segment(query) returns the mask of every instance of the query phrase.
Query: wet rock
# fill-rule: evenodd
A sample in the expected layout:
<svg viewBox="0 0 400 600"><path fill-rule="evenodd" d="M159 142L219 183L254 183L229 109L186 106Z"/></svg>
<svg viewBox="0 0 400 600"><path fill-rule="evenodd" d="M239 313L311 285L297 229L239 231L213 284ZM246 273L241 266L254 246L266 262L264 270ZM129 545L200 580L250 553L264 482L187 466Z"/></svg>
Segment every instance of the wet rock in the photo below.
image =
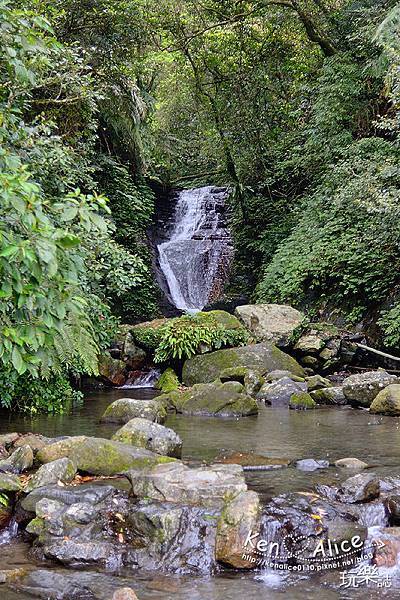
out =
<svg viewBox="0 0 400 600"><path fill-rule="evenodd" d="M180 462L161 465L140 473L136 471L127 471L125 475L130 480L134 496L145 497L164 502L174 502L206 506L221 505L227 496L233 498L241 492L247 490L242 467L235 465L215 464L208 467L201 467L193 470Z"/></svg>
<svg viewBox="0 0 400 600"><path fill-rule="evenodd" d="M328 468L330 465L329 461L325 460L303 459L296 462L296 466L299 470L306 471L314 471L320 469Z"/></svg>
<svg viewBox="0 0 400 600"><path fill-rule="evenodd" d="M377 394L370 406L370 412L374 414L383 414L393 416L400 416L400 384L391 384L386 387Z"/></svg>
<svg viewBox="0 0 400 600"><path fill-rule="evenodd" d="M308 389L308 391L312 391L321 389L325 388L329 388L333 385L332 384L329 380L317 374L306 378Z"/></svg>
<svg viewBox="0 0 400 600"><path fill-rule="evenodd" d="M325 344L323 340L316 334L308 333L302 335L294 346L294 350L306 354L316 354L320 352L324 348Z"/></svg>
<svg viewBox="0 0 400 600"><path fill-rule="evenodd" d="M74 447L73 451L69 457L80 471L86 472L95 475L112 475L120 473L128 469L143 469L160 463L169 462L174 459L167 457L158 455L145 449L130 446L122 443L100 438L94 438L88 437L82 442Z"/></svg>
<svg viewBox="0 0 400 600"><path fill-rule="evenodd" d="M225 464L237 464L242 466L244 470L270 470L289 466L291 461L289 459L268 457L252 453L231 452L229 453L223 453L216 457L215 462Z"/></svg>
<svg viewBox="0 0 400 600"><path fill-rule="evenodd" d="M307 384L304 382L294 382L291 378L285 377L270 384L264 384L256 396L258 400L263 400L267 404L274 406L288 406L290 401L291 396L295 393L307 391Z"/></svg>
<svg viewBox="0 0 400 600"><path fill-rule="evenodd" d="M256 401L250 396L245 393L243 385L236 381L229 381L225 383L219 383L218 381L210 384L198 384L186 390L179 392L173 392L158 397L158 401L164 403L168 408L180 413L187 415L226 417L242 417L258 414L258 406Z"/></svg>
<svg viewBox="0 0 400 600"><path fill-rule="evenodd" d="M36 506L41 499L53 500L58 503L68 506L75 504L82 503L93 505L101 503L112 496L116 491L114 487L110 486L102 486L89 484L85 484L77 487L61 487L57 485L53 485L36 488L20 501L22 508L26 511L32 513L36 513Z"/></svg>
<svg viewBox="0 0 400 600"><path fill-rule="evenodd" d="M289 403L289 408L296 410L306 410L313 409L317 406L315 402L309 394L305 392L298 392L291 395Z"/></svg>
<svg viewBox="0 0 400 600"><path fill-rule="evenodd" d="M182 451L182 440L173 430L164 426L142 418L136 418L129 421L113 435L112 440L148 449L158 454L180 458Z"/></svg>
<svg viewBox="0 0 400 600"><path fill-rule="evenodd" d="M0 491L21 491L22 487L20 479L17 475L9 473L0 473Z"/></svg>
<svg viewBox="0 0 400 600"><path fill-rule="evenodd" d="M350 542L357 535L363 543L368 539L368 527L365 526L353 521L344 519L343 517L337 517L328 522L327 527L327 538L332 542L340 543L344 541Z"/></svg>
<svg viewBox="0 0 400 600"><path fill-rule="evenodd" d="M124 587L126 588L121 588L115 591L112 597L112 600L139 600L137 596L132 588Z"/></svg>
<svg viewBox="0 0 400 600"><path fill-rule="evenodd" d="M33 464L34 459L32 449L28 446L23 446L18 448L7 458L0 461L0 472L20 473L31 468Z"/></svg>
<svg viewBox="0 0 400 600"><path fill-rule="evenodd" d="M157 383L155 387L163 393L168 393L174 391L178 389L180 384L179 380L175 372L172 368L168 367L162 374Z"/></svg>
<svg viewBox="0 0 400 600"><path fill-rule="evenodd" d="M284 378L288 378L296 382L303 382L305 381L304 377L300 377L286 370L280 370L279 369L271 371L264 376L265 381L268 383L276 381Z"/></svg>
<svg viewBox="0 0 400 600"><path fill-rule="evenodd" d="M80 583L76 575L72 574L63 574L56 570L36 569L29 572L10 587L17 590L20 593L27 594L31 597L38 598L45 600L98 600L99 596L87 587L84 583Z"/></svg>
<svg viewBox="0 0 400 600"><path fill-rule="evenodd" d="M120 386L124 384L126 380L126 365L123 360L116 359L111 357L109 353L105 353L100 356L98 365L99 373L104 380L109 383L113 385Z"/></svg>
<svg viewBox="0 0 400 600"><path fill-rule="evenodd" d="M75 446L86 439L85 436L71 436L54 442L38 451L36 458L40 463L49 463L57 460L62 458L69 457Z"/></svg>
<svg viewBox="0 0 400 600"><path fill-rule="evenodd" d="M380 483L375 474L371 473L371 474L362 473L354 476L342 483L336 495L338 501L346 503L361 503L370 501L379 496L380 490Z"/></svg>
<svg viewBox="0 0 400 600"><path fill-rule="evenodd" d="M26 433L28 434L21 435L18 439L14 441L13 446L14 448L18 448L24 446L28 446L32 449L33 453L35 453L42 448L51 442L52 440L40 434Z"/></svg>
<svg viewBox="0 0 400 600"><path fill-rule="evenodd" d="M166 417L166 411L160 402L155 400L142 400L127 398L123 398L115 401L106 409L101 419L102 422L121 423L126 423L130 420L137 417L143 418L160 423L163 423Z"/></svg>
<svg viewBox="0 0 400 600"><path fill-rule="evenodd" d="M246 367L233 367L231 368L223 369L220 374L219 378L222 383L233 381L237 381L243 385L246 393L250 395L255 395L259 390L264 382L264 378L255 371Z"/></svg>
<svg viewBox="0 0 400 600"><path fill-rule="evenodd" d="M303 376L303 370L297 362L291 357L280 350L272 344L261 343L237 348L231 348L196 356L186 361L183 367L183 381L185 385L190 386L199 383L209 383L214 381L219 378L221 372L226 368L239 367L247 367L255 371L262 376L266 373L276 369L288 370L292 373L299 376Z"/></svg>
<svg viewBox="0 0 400 600"><path fill-rule="evenodd" d="M346 399L344 395L342 387L331 387L329 388L318 389L310 392L311 396L316 403L322 405L341 405L346 404Z"/></svg>
<svg viewBox="0 0 400 600"><path fill-rule="evenodd" d="M146 361L147 356L145 351L137 346L131 333L129 330L126 334L123 345L122 352L124 365L129 367L130 370L139 370L142 368Z"/></svg>
<svg viewBox="0 0 400 600"><path fill-rule="evenodd" d="M294 332L300 325L304 318L303 314L297 310L287 305L269 304L259 304L257 305L244 305L236 307L235 314L249 331L250 331L258 342L270 342L283 347L288 345Z"/></svg>
<svg viewBox="0 0 400 600"><path fill-rule="evenodd" d="M390 494L385 500L385 504L387 508L391 518L392 524L400 524L400 494Z"/></svg>
<svg viewBox="0 0 400 600"><path fill-rule="evenodd" d="M76 469L74 464L69 458L62 458L42 465L29 481L25 491L30 492L35 488L40 487L61 481L64 482L70 482L76 476Z"/></svg>
<svg viewBox="0 0 400 600"><path fill-rule="evenodd" d="M379 530L376 535L372 535L375 542L374 547L374 555L372 561L372 563L378 567L391 568L398 566L398 558L400 551L400 527L392 527L388 528L383 528Z"/></svg>
<svg viewBox="0 0 400 600"><path fill-rule="evenodd" d="M370 371L364 373L352 375L347 378L343 381L343 391L347 401L352 405L368 408L380 391L388 386L397 382L398 378L382 370Z"/></svg>
<svg viewBox="0 0 400 600"><path fill-rule="evenodd" d="M368 464L356 458L354 458L348 457L350 458L345 458L337 460L334 464L336 467L352 469L357 470L361 470L367 468L368 468Z"/></svg>
<svg viewBox="0 0 400 600"><path fill-rule="evenodd" d="M259 532L261 508L258 494L253 491L246 491L239 494L231 501L226 504L219 519L218 524L216 542L216 560L231 567L243 569L249 569L254 568L254 563L243 558L246 538L248 537L249 531L253 533Z"/></svg>

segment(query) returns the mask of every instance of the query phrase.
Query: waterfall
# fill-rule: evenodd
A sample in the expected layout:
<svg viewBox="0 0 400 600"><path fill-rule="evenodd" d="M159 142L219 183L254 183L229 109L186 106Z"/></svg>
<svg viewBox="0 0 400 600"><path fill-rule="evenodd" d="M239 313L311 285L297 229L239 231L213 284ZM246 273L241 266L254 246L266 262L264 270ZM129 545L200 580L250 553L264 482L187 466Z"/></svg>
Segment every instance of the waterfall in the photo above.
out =
<svg viewBox="0 0 400 600"><path fill-rule="evenodd" d="M224 223L224 206L227 193L227 189L209 186L200 188L181 191L178 195L173 220L173 225L167 235L167 240L157 245L159 265L167 283L170 299L178 309L188 311L201 310L213 297L218 295L215 289L222 286L225 273L230 261L231 249L229 233Z"/></svg>

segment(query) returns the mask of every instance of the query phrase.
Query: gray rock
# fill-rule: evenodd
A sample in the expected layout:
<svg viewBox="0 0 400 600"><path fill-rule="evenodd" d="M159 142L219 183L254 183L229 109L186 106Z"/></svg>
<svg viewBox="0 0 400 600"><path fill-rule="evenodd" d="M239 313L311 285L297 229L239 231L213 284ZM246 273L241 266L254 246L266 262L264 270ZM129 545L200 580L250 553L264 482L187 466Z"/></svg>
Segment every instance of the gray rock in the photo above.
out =
<svg viewBox="0 0 400 600"><path fill-rule="evenodd" d="M255 371L262 376L266 373L276 369L288 370L292 373L301 377L303 376L304 372L301 366L291 357L280 350L274 345L265 343L261 343L235 348L231 348L208 353L201 355L197 355L185 362L183 368L183 381L186 386L190 386L199 383L210 383L218 379L221 373L224 369L236 367L246 367Z"/></svg>
<svg viewBox="0 0 400 600"><path fill-rule="evenodd" d="M336 495L337 499L341 502L348 503L361 503L369 501L379 496L380 490L380 483L375 474L360 473L346 480L340 487Z"/></svg>
<svg viewBox="0 0 400 600"><path fill-rule="evenodd" d="M62 458L42 465L29 481L25 491L29 492L33 490L33 489L61 481L65 483L72 481L76 474L76 469L74 464L69 458Z"/></svg>
<svg viewBox="0 0 400 600"><path fill-rule="evenodd" d="M20 504L25 511L35 513L37 504L41 499L53 500L60 504L68 506L79 503L85 503L93 505L101 503L115 492L115 488L111 486L104 486L89 484L84 484L77 487L61 487L57 485L53 485L36 488L21 500Z"/></svg>
<svg viewBox="0 0 400 600"><path fill-rule="evenodd" d="M35 454L39 449L40 449L47 445L47 444L51 443L51 439L40 434L26 433L28 434L21 435L18 439L14 441L13 445L14 449L18 448L22 446L29 446Z"/></svg>
<svg viewBox="0 0 400 600"><path fill-rule="evenodd" d="M0 473L0 491L21 491L22 487L20 479L17 475L9 473Z"/></svg>
<svg viewBox="0 0 400 600"><path fill-rule="evenodd" d="M342 387L331 387L329 388L318 389L310 392L311 396L316 403L322 405L341 405L346 404L346 399L344 395Z"/></svg>
<svg viewBox="0 0 400 600"><path fill-rule="evenodd" d="M297 392L307 392L307 384L304 382L295 382L287 377L283 378L270 384L264 384L256 396L258 400L263 400L267 404L274 406L288 406L292 395Z"/></svg>
<svg viewBox="0 0 400 600"><path fill-rule="evenodd" d="M296 462L296 466L299 470L306 471L315 471L315 470L328 468L330 464L329 461L325 460L303 459Z"/></svg>
<svg viewBox="0 0 400 600"><path fill-rule="evenodd" d="M9 472L17 474L29 469L32 467L34 458L32 450L29 446L23 446L18 448L7 458L0 461L0 472Z"/></svg>
<svg viewBox="0 0 400 600"><path fill-rule="evenodd" d="M233 381L237 381L243 385L246 393L252 396L258 392L264 382L264 378L255 371L246 367L234 367L232 368L228 368L221 371L219 378L222 383Z"/></svg>
<svg viewBox="0 0 400 600"><path fill-rule="evenodd" d="M324 348L325 344L323 340L316 333L314 334L309 333L301 336L295 345L293 350L307 354L316 354L320 352Z"/></svg>
<svg viewBox="0 0 400 600"><path fill-rule="evenodd" d="M391 384L398 382L398 378L382 370L370 371L364 373L352 375L347 378L343 381L343 391L347 401L352 405L368 408L379 392Z"/></svg>
<svg viewBox="0 0 400 600"><path fill-rule="evenodd" d="M208 467L201 467L192 469L180 462L159 465L149 470L140 473L130 470L125 474L131 483L134 495L142 498L146 497L163 502L174 502L207 506L222 505L227 497L233 498L240 493L247 490L242 467L238 465L213 464Z"/></svg>
<svg viewBox="0 0 400 600"><path fill-rule="evenodd" d="M238 306L235 310L235 314L249 331L250 331L258 342L271 342L279 346L284 347L288 345L294 332L300 325L304 318L304 314L288 305L270 304L258 304L256 305L246 305Z"/></svg>
<svg viewBox="0 0 400 600"><path fill-rule="evenodd" d="M112 440L145 448L160 455L173 456L179 458L182 452L182 440L173 430L164 426L142 418L135 418L128 422L113 435Z"/></svg>
<svg viewBox="0 0 400 600"><path fill-rule="evenodd" d="M279 380L283 378L287 378L291 379L296 382L304 382L304 377L300 377L291 373L290 371L284 370L273 370L265 375L264 378L267 383L273 382Z"/></svg>
<svg viewBox="0 0 400 600"><path fill-rule="evenodd" d="M142 400L127 398L123 398L115 401L109 406L108 406L101 419L104 422L119 423L123 424L134 418L138 417L143 418L160 423L164 422L166 417L166 413L161 403L156 400Z"/></svg>

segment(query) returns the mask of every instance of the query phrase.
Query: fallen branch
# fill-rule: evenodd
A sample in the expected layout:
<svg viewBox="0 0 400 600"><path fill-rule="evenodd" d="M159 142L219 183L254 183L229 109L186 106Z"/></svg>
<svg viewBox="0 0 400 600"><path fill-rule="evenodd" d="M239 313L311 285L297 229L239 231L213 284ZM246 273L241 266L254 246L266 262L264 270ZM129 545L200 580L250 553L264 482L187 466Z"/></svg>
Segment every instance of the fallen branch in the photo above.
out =
<svg viewBox="0 0 400 600"><path fill-rule="evenodd" d="M356 345L360 348L374 353L389 359L396 361L400 361L400 358L384 352L375 349L362 344L357 343Z"/></svg>

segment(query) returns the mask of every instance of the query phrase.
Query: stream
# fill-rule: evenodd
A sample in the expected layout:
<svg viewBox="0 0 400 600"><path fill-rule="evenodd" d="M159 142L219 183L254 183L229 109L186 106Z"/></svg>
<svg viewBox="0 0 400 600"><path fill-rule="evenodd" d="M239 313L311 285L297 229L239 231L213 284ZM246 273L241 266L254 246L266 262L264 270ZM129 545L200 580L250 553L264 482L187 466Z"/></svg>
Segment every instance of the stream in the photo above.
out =
<svg viewBox="0 0 400 600"><path fill-rule="evenodd" d="M183 459L191 465L212 461L222 450L251 451L268 456L295 460L307 458L335 460L347 456L354 456L371 464L378 475L392 475L397 473L400 462L400 438L399 419L373 416L366 411L344 408L323 408L313 411L291 411L261 406L258 417L235 419L222 419L169 415L165 425L173 428L183 439ZM99 597L109 600L116 588L130 585L142 600L156 599L233 600L279 599L286 592L292 599L317 598L373 598L377 597L398 598L395 582L391 589L377 591L362 589L343 590L339 588L339 572L335 571L319 576L290 575L269 571L246 573L225 571L213 577L202 577L194 578L143 572L136 573L121 571L118 575L92 571L73 571L54 566L36 564L28 554L29 545L18 537L3 546L2 568L47 569L38 573L38 577L63 577L83 584L87 581L98 590ZM14 415L1 415L0 432L37 432L47 436L80 435L110 437L118 426L98 423L106 406L119 397L150 398L155 396L153 389L139 389L103 391L88 394L83 404L77 406L70 415L42 416L32 419ZM294 465L279 470L247 472L246 477L249 487L259 492L265 501L282 492L295 491L311 491L317 483L334 484L349 476L333 466L312 472L299 471ZM1 596L7 599L28 599L36 596L10 591Z"/></svg>

